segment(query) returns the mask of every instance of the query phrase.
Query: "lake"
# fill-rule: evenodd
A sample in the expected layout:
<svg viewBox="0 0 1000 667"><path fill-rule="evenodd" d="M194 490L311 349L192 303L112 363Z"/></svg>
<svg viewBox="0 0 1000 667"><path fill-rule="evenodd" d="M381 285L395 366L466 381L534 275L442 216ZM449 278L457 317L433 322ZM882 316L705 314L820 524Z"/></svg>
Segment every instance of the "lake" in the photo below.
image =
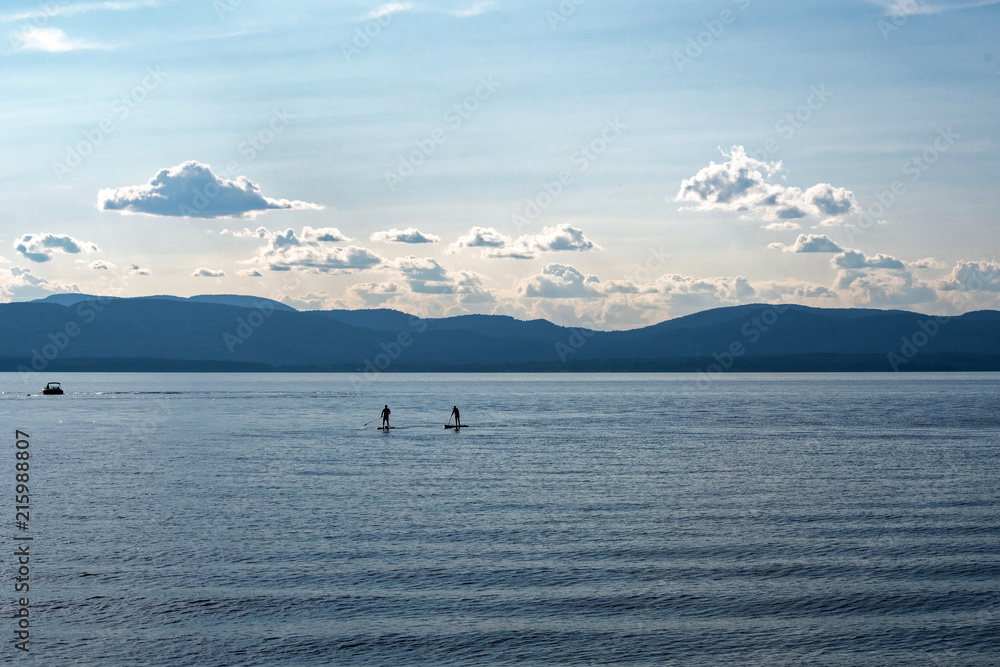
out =
<svg viewBox="0 0 1000 667"><path fill-rule="evenodd" d="M6 656L39 665L785 664L850 665L990 665L1000 660L1000 375L730 375L707 381L691 375L459 375L74 374L28 379L1 374L0 415L8 441L0 481L6 522L0 584ZM17 548L30 544L29 654L15 649ZM30 451L30 522L15 524L15 452ZM384 403L392 409L391 432L376 431L377 419ZM66 396L37 396L48 380L61 380ZM443 429L455 404L469 429ZM30 436L17 450L16 428Z"/></svg>

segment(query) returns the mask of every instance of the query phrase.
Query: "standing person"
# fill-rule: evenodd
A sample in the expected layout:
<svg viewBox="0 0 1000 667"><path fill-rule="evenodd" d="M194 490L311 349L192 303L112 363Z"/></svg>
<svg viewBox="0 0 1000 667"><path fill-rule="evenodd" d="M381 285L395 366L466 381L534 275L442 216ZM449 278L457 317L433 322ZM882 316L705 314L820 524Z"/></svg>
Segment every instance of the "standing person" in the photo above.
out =
<svg viewBox="0 0 1000 667"><path fill-rule="evenodd" d="M389 415L392 413L386 404L381 414L383 429L389 429Z"/></svg>
<svg viewBox="0 0 1000 667"><path fill-rule="evenodd" d="M455 420L455 424L456 428L461 428L460 418L460 414L457 406L453 406L453 410L452 411L451 416L453 416Z"/></svg>

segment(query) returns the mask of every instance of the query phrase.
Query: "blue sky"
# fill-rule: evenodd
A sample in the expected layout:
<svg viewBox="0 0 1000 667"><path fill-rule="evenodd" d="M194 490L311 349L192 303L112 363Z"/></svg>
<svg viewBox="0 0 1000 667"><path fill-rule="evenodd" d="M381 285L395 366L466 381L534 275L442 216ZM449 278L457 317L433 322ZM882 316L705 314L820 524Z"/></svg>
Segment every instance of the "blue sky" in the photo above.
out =
<svg viewBox="0 0 1000 667"><path fill-rule="evenodd" d="M6 2L0 11L4 136L1 161L0 300L25 300L65 291L121 295L243 293L281 299L299 308L391 307L424 315L494 312L604 328L632 327L716 306L767 301L834 307L859 306L950 313L1000 306L1000 266L997 262L998 124L1000 2L889 0L799 3L761 0L602 2L598 0L369 2L122 0Z"/></svg>

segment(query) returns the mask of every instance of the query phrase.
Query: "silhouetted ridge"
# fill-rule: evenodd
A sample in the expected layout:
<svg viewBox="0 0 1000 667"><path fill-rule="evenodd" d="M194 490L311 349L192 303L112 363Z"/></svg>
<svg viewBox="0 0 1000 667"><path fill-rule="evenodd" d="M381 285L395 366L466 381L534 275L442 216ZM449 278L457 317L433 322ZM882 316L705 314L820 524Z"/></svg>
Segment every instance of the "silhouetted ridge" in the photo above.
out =
<svg viewBox="0 0 1000 667"><path fill-rule="evenodd" d="M234 295L209 295L184 299L174 297L100 298L83 295L57 295L37 302L0 304L0 357L4 371L20 367L112 369L180 367L207 370L227 369L390 371L421 370L629 370L704 370L717 363L730 370L981 370L1000 368L1000 311L981 311L944 319L898 310L834 309L758 304L715 309L628 331L605 332L559 326L544 320L521 321L508 316L478 315L424 319L390 309L316 311L300 312L272 300Z"/></svg>

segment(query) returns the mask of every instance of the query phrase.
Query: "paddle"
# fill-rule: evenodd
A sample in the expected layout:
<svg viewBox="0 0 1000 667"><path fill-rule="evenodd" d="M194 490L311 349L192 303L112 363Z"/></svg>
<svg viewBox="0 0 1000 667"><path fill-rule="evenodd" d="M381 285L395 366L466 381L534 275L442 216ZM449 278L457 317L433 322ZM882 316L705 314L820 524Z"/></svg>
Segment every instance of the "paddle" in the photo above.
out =
<svg viewBox="0 0 1000 667"><path fill-rule="evenodd" d="M376 418L365 423L363 426L366 426L375 421L381 418L379 417Z"/></svg>

